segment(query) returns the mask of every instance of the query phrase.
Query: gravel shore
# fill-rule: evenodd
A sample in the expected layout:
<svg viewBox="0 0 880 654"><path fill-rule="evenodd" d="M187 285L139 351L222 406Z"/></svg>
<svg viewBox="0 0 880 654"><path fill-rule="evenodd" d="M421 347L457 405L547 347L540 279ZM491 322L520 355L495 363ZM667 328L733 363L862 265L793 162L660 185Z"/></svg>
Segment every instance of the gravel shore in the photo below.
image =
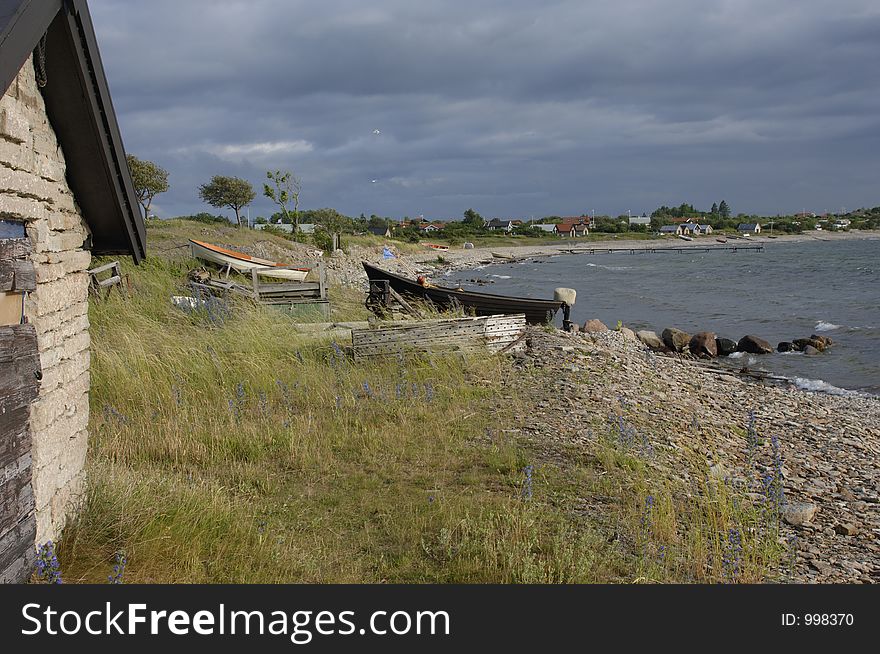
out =
<svg viewBox="0 0 880 654"><path fill-rule="evenodd" d="M784 495L780 540L795 553L778 576L799 583L880 583L880 457L880 397L841 397L805 392L792 387L762 384L707 369L698 362L653 354L623 332L609 331L590 335L531 329L529 350L518 357L522 372L509 383L520 386L517 397L528 399L517 408L527 438L556 465L564 465L572 451L590 455L597 444L597 432L608 428L610 416L621 416L649 438L655 455L650 465L685 487L694 475L693 458L704 461L706 473L725 480L746 501L762 502L760 478L774 469L774 445L780 456ZM747 436L750 413L760 443L750 449ZM596 506L596 498L584 497L584 506Z"/></svg>

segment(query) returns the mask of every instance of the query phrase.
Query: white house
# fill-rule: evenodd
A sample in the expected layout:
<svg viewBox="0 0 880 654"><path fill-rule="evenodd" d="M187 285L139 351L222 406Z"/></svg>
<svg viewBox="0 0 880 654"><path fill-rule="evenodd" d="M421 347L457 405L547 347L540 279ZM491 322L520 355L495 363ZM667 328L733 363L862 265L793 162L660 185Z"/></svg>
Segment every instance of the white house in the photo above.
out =
<svg viewBox="0 0 880 654"><path fill-rule="evenodd" d="M650 225L651 219L649 216L645 215L639 216L629 216L629 225Z"/></svg>
<svg viewBox="0 0 880 654"><path fill-rule="evenodd" d="M683 229L683 225L665 225L660 227L659 233L662 235L681 235L684 233Z"/></svg>
<svg viewBox="0 0 880 654"><path fill-rule="evenodd" d="M737 226L737 231L744 234L761 234L761 224L741 224Z"/></svg>

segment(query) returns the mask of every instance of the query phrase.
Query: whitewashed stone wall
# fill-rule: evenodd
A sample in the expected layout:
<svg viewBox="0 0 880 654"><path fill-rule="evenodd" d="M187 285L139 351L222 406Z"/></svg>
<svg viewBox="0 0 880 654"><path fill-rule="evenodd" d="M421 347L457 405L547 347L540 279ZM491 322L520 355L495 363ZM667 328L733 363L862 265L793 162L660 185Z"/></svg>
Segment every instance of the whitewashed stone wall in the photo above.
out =
<svg viewBox="0 0 880 654"><path fill-rule="evenodd" d="M42 95L37 86L32 62L28 61L0 101L0 217L24 221L32 244L37 290L28 297L25 314L36 329L43 374L39 396L31 407L30 423L33 440L33 486L36 507L37 543L58 539L68 517L77 510L84 488L89 414L88 393L89 388L88 275L91 255L83 246L89 232L65 179L65 160L47 116Z"/></svg>

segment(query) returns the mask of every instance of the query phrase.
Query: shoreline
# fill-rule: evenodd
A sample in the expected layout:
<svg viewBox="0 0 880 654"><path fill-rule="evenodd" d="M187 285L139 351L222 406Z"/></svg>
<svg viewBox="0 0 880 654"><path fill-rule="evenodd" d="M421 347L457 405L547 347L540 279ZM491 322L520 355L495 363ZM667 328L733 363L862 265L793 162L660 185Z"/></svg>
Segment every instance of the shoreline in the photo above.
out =
<svg viewBox="0 0 880 654"><path fill-rule="evenodd" d="M416 254L399 254L401 260L411 259L413 263L435 262L439 256L450 263L443 266L443 270L467 270L470 264L510 263L510 260L493 257L493 252L513 256L518 260L537 257L579 254L570 250L603 249L607 248L624 250L639 249L662 249L676 247L691 247L695 248L758 245L799 243L808 242L831 242L851 240L880 240L880 231L823 232L820 237L811 233L805 234L780 235L773 238L764 235L735 240L726 244L718 243L713 236L697 237L690 243L674 237L655 239L633 240L609 238L596 241L579 240L575 238L550 244L530 245L480 246L473 249L453 248L446 252L428 252Z"/></svg>

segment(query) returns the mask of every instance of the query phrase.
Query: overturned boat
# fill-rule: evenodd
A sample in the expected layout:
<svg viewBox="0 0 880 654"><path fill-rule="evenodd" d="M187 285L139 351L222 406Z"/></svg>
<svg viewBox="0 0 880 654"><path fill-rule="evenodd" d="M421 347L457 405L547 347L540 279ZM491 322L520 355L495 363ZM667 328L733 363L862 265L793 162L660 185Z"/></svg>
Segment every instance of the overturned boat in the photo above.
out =
<svg viewBox="0 0 880 654"><path fill-rule="evenodd" d="M366 262L362 263L370 282L388 282L389 288L401 295L424 300L444 309L461 307L466 311L478 316L490 316L504 314L525 314L527 322L531 324L542 324L552 321L554 314L565 306L564 302L556 300L547 300L496 295L469 291L461 289L433 285L425 281L412 280L376 267Z"/></svg>
<svg viewBox="0 0 880 654"><path fill-rule="evenodd" d="M193 257L206 261L243 273L248 273L255 269L260 269L260 275L294 281L304 281L311 269L307 268L293 268L285 264L247 255L243 253L208 243L190 239Z"/></svg>

